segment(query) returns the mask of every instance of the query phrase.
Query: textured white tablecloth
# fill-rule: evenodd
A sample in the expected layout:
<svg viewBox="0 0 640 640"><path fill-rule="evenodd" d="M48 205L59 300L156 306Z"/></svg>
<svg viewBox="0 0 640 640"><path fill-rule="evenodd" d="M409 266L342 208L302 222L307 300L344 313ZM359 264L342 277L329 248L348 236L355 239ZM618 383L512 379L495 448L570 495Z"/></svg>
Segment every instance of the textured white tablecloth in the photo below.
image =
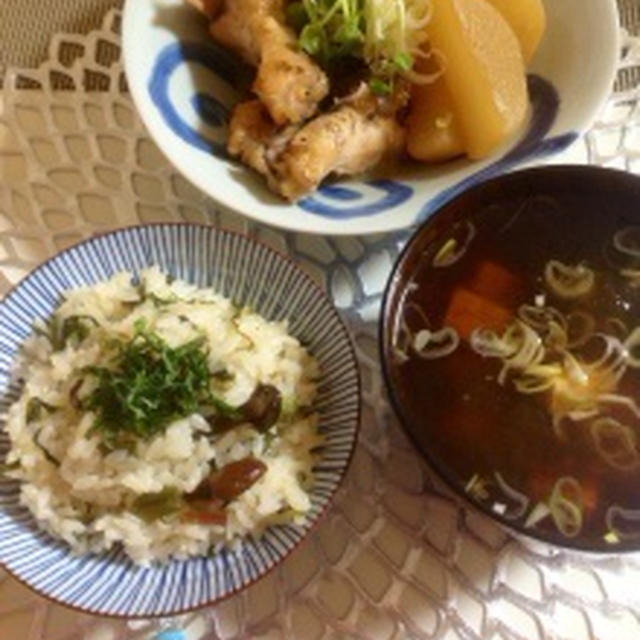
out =
<svg viewBox="0 0 640 640"><path fill-rule="evenodd" d="M119 12L109 11L100 27L82 34L52 34L51 30L84 30L100 24L104 9L119 3L108 0L0 0L0 60L11 61L0 102L0 292L5 290L45 257L97 231L142 221L177 220L212 222L251 233L291 255L328 288L347 319L357 344L364 382L364 416L361 442L346 484L328 517L282 568L242 594L218 606L174 620L126 622L92 618L49 603L0 572L0 640L131 640L163 636L163 640L290 638L297 640L359 638L373 639L506 640L555 638L573 640L637 640L640 636L640 562L634 557L592 561L559 552L550 556L519 544L477 513L465 510L426 470L400 430L386 402L379 373L375 326L381 290L405 234L381 237L323 238L279 232L223 211L174 172L147 135L124 88L120 57ZM590 133L566 152L557 162L591 162L640 172L640 108L638 104L638 61L629 42L627 62L610 107ZM640 26L640 0L626 0L622 15L633 30ZM35 67L44 59L40 68L16 72L15 64ZM30 14L27 26L21 11Z"/></svg>

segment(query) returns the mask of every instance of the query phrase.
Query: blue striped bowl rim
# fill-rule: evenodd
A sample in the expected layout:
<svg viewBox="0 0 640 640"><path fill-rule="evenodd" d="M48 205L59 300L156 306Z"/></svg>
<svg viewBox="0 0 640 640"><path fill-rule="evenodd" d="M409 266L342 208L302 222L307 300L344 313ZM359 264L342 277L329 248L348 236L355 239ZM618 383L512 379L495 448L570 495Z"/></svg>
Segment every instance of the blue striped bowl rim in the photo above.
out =
<svg viewBox="0 0 640 640"><path fill-rule="evenodd" d="M212 556L178 560L146 568L134 565L119 548L100 554L72 555L67 546L39 530L31 514L19 504L19 483L0 477L0 564L14 577L47 598L88 613L122 617L148 617L172 615L209 605L246 588L280 563L304 539L329 506L346 473L354 451L360 420L360 382L356 358L348 331L325 292L289 258L243 235L209 226L184 223L162 223L119 229L81 242L43 263L10 291L0 304L0 459L4 459L10 443L4 430L7 408L20 392L9 375L12 361L36 318L46 318L55 308L63 290L104 280L121 270L137 271L154 264L173 276L202 286L210 286L240 304L249 305L269 320L289 320L289 331L301 340L318 359L321 369L317 407L320 414L319 427L327 441L315 469L316 482L311 494L311 508L302 526L271 526L259 540L245 539L237 549L226 549Z"/></svg>

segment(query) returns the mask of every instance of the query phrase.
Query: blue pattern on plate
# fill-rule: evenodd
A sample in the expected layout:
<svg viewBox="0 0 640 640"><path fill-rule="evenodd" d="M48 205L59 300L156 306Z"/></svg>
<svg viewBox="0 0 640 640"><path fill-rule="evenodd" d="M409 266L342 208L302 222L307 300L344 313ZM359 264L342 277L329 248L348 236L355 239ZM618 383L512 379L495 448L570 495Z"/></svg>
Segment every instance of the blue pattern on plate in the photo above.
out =
<svg viewBox="0 0 640 640"><path fill-rule="evenodd" d="M151 97L166 123L176 135L195 147L220 158L228 158L224 144L207 137L188 123L178 111L170 97L169 86L172 75L182 64L194 63L204 66L232 85L243 72L243 67L233 56L213 42L209 44L183 42L169 44L160 52L152 69L149 87ZM512 169L517 165L563 150L579 136L573 131L545 140L556 118L560 102L555 88L541 76L529 75L528 82L532 114L528 129L518 143L501 158L446 189L422 205L416 218L416 223L421 221L459 193L480 182ZM403 182L391 180L374 180L363 183L351 182L344 186L332 184L322 186L313 194L298 202L298 206L304 211L333 219L346 219L369 216L389 211L419 196L411 186ZM221 130L229 120L229 108L209 93L197 92L189 101L204 123ZM370 196L371 188L382 193Z"/></svg>
<svg viewBox="0 0 640 640"><path fill-rule="evenodd" d="M170 96L170 82L175 71L185 63L193 63L205 66L228 83L232 85L243 72L243 67L234 56L214 43L206 45L190 42L178 42L169 45L162 49L156 59L152 69L148 87L151 98L160 112L166 123L176 135L192 146L221 158L227 158L225 145L205 136L186 121L174 105ZM204 122L214 127L221 128L225 126L229 117L229 109L213 95L201 91L190 97L191 104Z"/></svg>
<svg viewBox="0 0 640 640"><path fill-rule="evenodd" d="M327 196L337 200L349 201L361 199L363 194L351 188L329 184L323 187L323 193Z"/></svg>
<svg viewBox="0 0 640 640"><path fill-rule="evenodd" d="M127 616L166 616L208 604L240 590L268 572L295 548L328 506L349 465L357 437L360 399L358 371L348 332L327 297L301 269L272 250L245 237L208 226L187 224L162 224L127 228L92 238L65 251L38 267L0 302L0 463L6 456L10 443L3 429L9 404L16 399L19 390L10 374L16 353L36 318L45 318L53 312L62 291L72 286L95 283L126 269L135 273L154 263L169 273L202 286L208 286L274 320L288 319L291 333L301 339L318 359L322 373L316 407L320 415L319 429L325 434L325 445L315 470L316 483L311 492L311 509L301 527L271 527L259 540L243 539L239 552L226 550L217 554L143 568L133 564L119 548L100 554L71 555L67 547L39 529L30 513L20 503L20 484L0 475L0 563L11 573L43 595L91 613Z"/></svg>
<svg viewBox="0 0 640 640"><path fill-rule="evenodd" d="M330 204L319 199L317 195L307 197L298 202L298 206L309 212L334 218L349 218L366 216L388 210L406 202L413 194L413 189L409 186L398 181L386 180L375 180L364 183L375 189L383 192L382 196L374 201L352 206L341 206ZM326 198L342 202L349 200L363 199L366 194L356 189L351 183L346 187L337 187L333 185L322 186L318 189L318 193Z"/></svg>

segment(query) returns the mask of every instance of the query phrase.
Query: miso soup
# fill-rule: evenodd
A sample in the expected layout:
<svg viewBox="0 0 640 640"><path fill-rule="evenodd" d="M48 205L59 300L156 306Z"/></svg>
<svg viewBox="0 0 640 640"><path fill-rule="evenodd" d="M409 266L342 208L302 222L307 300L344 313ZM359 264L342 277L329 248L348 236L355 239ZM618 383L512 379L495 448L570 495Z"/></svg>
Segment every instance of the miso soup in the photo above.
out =
<svg viewBox="0 0 640 640"><path fill-rule="evenodd" d="M564 190L555 185L541 193L521 195L521 181L514 188L465 209L464 202L426 228L402 260L388 295L384 344L387 376L395 405L415 442L444 477L469 499L510 526L543 539L580 548L616 550L640 547L640 199L637 212L627 210L622 201L594 196L589 187Z"/></svg>

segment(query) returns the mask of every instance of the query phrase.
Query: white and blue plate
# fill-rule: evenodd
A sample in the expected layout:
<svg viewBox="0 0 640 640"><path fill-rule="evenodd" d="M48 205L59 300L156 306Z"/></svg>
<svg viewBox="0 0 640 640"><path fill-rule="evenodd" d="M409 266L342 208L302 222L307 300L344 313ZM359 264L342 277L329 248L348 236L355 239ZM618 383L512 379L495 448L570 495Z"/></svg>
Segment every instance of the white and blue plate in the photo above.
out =
<svg viewBox="0 0 640 640"><path fill-rule="evenodd" d="M231 108L241 97L234 87L246 72L238 60L215 44L208 33L206 20L182 0L126 0L123 25L123 47L125 68L131 93L151 136L180 172L211 197L232 210L268 224L297 231L321 234L365 234L405 229L421 221L460 192L478 182L516 168L545 161L558 155L589 127L612 90L619 57L619 28L616 0L544 0L548 23L544 39L529 69L530 118L518 135L490 158L481 162L462 160L431 167L407 162L394 170L394 175L347 179L328 184L292 206L268 191L261 177L228 158L225 151L226 128Z"/></svg>
<svg viewBox="0 0 640 640"><path fill-rule="evenodd" d="M64 290L102 281L123 270L135 272L156 264L165 272L203 287L210 286L239 304L248 305L270 320L289 319L289 331L303 342L319 361L321 372L316 406L320 415L319 428L327 439L314 470L316 482L311 492L312 507L303 525L271 526L259 540L244 539L236 550L227 549L211 556L172 561L146 568L133 564L119 547L101 554L73 555L67 546L40 530L30 513L19 502L19 484L0 475L0 564L19 580L49 599L90 613L113 616L139 617L166 616L211 604L245 588L276 566L301 542L328 507L347 470L356 444L360 412L359 374L349 334L327 296L295 263L245 236L205 226L186 224L160 224L127 228L89 239L55 256L28 275L0 303L0 461L4 460L9 447L9 438L2 428L8 407L17 397L19 389L11 380L11 367L20 345L29 334L35 318L47 318L56 307Z"/></svg>

